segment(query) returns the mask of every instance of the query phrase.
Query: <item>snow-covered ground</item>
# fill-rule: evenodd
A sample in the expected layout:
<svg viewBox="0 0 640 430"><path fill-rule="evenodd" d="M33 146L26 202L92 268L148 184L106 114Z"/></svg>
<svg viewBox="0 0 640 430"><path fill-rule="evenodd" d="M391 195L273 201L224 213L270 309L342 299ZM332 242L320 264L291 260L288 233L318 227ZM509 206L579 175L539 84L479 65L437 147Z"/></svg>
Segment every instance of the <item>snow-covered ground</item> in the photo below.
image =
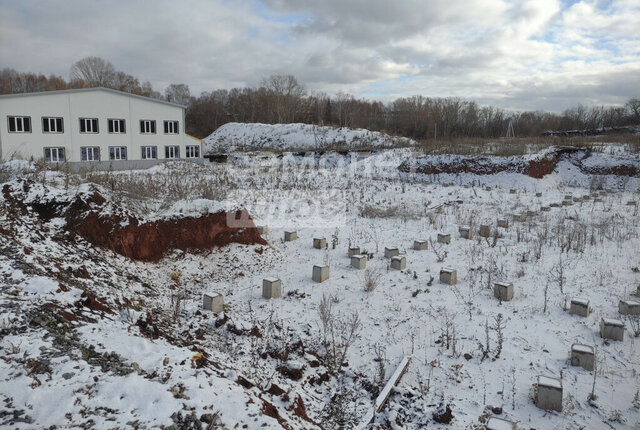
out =
<svg viewBox="0 0 640 430"><path fill-rule="evenodd" d="M204 139L204 154L227 153L242 150L272 150L276 151L291 150L315 150L373 148L416 145L411 139L394 137L378 132L361 129L340 128L297 123L290 124L234 123L226 123Z"/></svg>
<svg viewBox="0 0 640 430"><path fill-rule="evenodd" d="M172 189L175 181L202 186L178 196L137 197L98 185L100 192L120 205L142 211L151 219L201 213L227 205L247 207L258 225L267 225L269 246L233 245L203 253L174 252L156 264L135 262L67 236L63 219L40 220L33 211L15 213L4 196L0 216L0 271L2 302L0 350L0 425L25 429L49 427L152 428L162 425L178 428L205 428L211 420L222 428L349 428L362 423L380 390L406 356L412 357L409 367L370 428L478 428L490 414L518 422L519 428L560 429L635 429L640 424L640 347L635 336L639 319L618 314L618 300L631 298L640 285L640 249L639 178L585 175L569 163L559 162L555 172L539 180L513 173L490 175L453 174L425 175L400 173L396 167L413 155L411 148L355 156L241 157L226 165L189 166L178 163L146 171L118 174L121 180L163 184ZM538 375L562 378L563 412L543 411L533 403ZM35 176L57 198L86 190L86 179L51 172ZM339 338L349 327L357 329L344 361L332 371L322 333L332 328ZM595 373L569 364L569 350L575 342L596 347L595 399L589 400ZM602 340L599 335L600 318L621 318L626 327L623 341ZM225 296L225 316L202 311L202 293L215 290ZM281 278L284 297L270 300L261 298L263 278ZM372 254L366 271L352 268L346 251L350 245ZM501 302L492 295L494 281L513 282L514 300ZM396 246L406 259L406 271L392 270L383 248ZM593 310L587 318L567 313L572 298L588 299ZM330 279L318 284L311 280L312 266L329 264ZM446 266L457 270L457 286L439 284L439 271ZM450 424L437 424L432 416L449 406L454 417ZM326 328L318 312L322 301L333 313ZM113 313L87 302L83 292L90 292ZM484 239L477 234L480 224L489 224L494 235ZM427 251L412 250L413 240L430 240ZM365 291L365 274L378 279L374 291ZM470 225L475 237L462 239L457 230ZM437 233L451 234L450 245L436 243ZM283 242L284 231L297 230L297 241ZM326 251L311 246L317 237L327 238ZM497 228L497 218L509 219L510 228ZM540 209L563 202L570 193L572 204ZM522 223L511 216L531 212ZM203 199L208 193L216 194L215 202ZM338 352L349 342L336 341ZM95 177L100 184L119 183ZM210 191L208 183L224 188Z"/></svg>

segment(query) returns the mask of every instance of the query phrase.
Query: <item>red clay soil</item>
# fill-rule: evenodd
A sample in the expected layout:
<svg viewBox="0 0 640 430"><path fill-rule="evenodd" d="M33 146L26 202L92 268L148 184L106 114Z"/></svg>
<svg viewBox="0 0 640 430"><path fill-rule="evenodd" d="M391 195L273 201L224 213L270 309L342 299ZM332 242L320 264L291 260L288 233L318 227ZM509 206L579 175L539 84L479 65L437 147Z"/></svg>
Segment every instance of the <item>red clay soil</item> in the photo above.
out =
<svg viewBox="0 0 640 430"><path fill-rule="evenodd" d="M207 215L199 218L191 217L145 223L141 223L133 217L129 217L128 224L122 227L121 220L116 217L108 217L100 216L96 211L91 211L75 225L73 231L94 245L104 247L132 259L151 262L159 261L167 251L177 249L185 251L190 250L206 250L227 245L233 243L266 245L266 241L260 236L252 221L250 221L251 226L247 228L236 228L227 226L227 212L221 212ZM236 217L241 216L250 220L248 213L244 210L236 213Z"/></svg>

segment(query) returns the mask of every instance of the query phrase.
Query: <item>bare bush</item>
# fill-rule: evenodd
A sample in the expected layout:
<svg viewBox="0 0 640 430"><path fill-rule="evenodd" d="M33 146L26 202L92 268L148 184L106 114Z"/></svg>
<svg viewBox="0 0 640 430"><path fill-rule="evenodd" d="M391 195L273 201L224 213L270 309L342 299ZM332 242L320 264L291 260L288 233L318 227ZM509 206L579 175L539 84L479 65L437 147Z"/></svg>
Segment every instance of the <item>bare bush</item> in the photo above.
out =
<svg viewBox="0 0 640 430"><path fill-rule="evenodd" d="M342 368L342 364L345 360L349 349L353 342L358 338L361 327L361 321L356 311L347 318L335 313L333 309L333 300L324 294L318 307L318 312L322 326L322 346L324 350L322 354L322 359L329 372L333 374L339 374L343 372Z"/></svg>
<svg viewBox="0 0 640 430"><path fill-rule="evenodd" d="M371 268L367 268L364 272L363 277L364 291L368 292L372 292L379 286L383 273L378 269Z"/></svg>

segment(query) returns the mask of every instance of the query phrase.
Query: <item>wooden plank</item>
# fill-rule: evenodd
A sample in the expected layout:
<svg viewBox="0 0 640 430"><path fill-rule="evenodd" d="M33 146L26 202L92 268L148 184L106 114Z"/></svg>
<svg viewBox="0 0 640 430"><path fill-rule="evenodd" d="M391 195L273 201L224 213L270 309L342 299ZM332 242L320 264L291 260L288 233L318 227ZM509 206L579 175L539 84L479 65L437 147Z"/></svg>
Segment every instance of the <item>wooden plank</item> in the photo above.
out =
<svg viewBox="0 0 640 430"><path fill-rule="evenodd" d="M406 371L411 361L411 356L405 356L401 361L397 368L383 389L377 397L374 406L367 411L364 415L361 424L356 427L356 429L361 430L373 421L375 414L380 412L383 408L391 394L393 387L396 386Z"/></svg>

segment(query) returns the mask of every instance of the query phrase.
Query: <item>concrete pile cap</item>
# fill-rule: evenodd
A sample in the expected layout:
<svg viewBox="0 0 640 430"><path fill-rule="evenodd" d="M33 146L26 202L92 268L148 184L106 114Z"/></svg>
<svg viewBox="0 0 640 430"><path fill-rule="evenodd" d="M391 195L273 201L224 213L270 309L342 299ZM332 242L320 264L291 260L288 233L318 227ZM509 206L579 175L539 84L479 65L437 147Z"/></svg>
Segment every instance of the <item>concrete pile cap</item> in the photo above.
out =
<svg viewBox="0 0 640 430"><path fill-rule="evenodd" d="M579 352L583 353L594 354L594 350L592 346L588 345L580 344L573 344L571 348L572 351Z"/></svg>
<svg viewBox="0 0 640 430"><path fill-rule="evenodd" d="M623 300L619 301L627 305L628 306L640 306L640 302L639 302L635 300Z"/></svg>
<svg viewBox="0 0 640 430"><path fill-rule="evenodd" d="M327 268L330 266L326 265L314 265L314 269L315 267L320 268Z"/></svg>
<svg viewBox="0 0 640 430"><path fill-rule="evenodd" d="M602 318L602 322L606 325L622 327L624 327L624 322L621 321L617 319L607 318Z"/></svg>
<svg viewBox="0 0 640 430"><path fill-rule="evenodd" d="M500 282L496 282L495 284L499 286L506 287L508 287L512 285L512 283L504 281Z"/></svg>
<svg viewBox="0 0 640 430"><path fill-rule="evenodd" d="M280 280L278 279L280 278L272 277L266 277L268 278L264 278L264 282L265 281L272 283Z"/></svg>
<svg viewBox="0 0 640 430"><path fill-rule="evenodd" d="M400 260L405 259L405 256L395 256L390 259L392 260Z"/></svg>
<svg viewBox="0 0 640 430"><path fill-rule="evenodd" d="M219 293L204 293L204 296L210 298L214 298L222 295Z"/></svg>
<svg viewBox="0 0 640 430"><path fill-rule="evenodd" d="M583 306L588 306L589 304L589 300L585 299L571 299L571 303Z"/></svg>
<svg viewBox="0 0 640 430"><path fill-rule="evenodd" d="M558 389L562 389L562 382L561 380L557 378L540 375L539 377L538 375L538 387L543 386L545 387Z"/></svg>

